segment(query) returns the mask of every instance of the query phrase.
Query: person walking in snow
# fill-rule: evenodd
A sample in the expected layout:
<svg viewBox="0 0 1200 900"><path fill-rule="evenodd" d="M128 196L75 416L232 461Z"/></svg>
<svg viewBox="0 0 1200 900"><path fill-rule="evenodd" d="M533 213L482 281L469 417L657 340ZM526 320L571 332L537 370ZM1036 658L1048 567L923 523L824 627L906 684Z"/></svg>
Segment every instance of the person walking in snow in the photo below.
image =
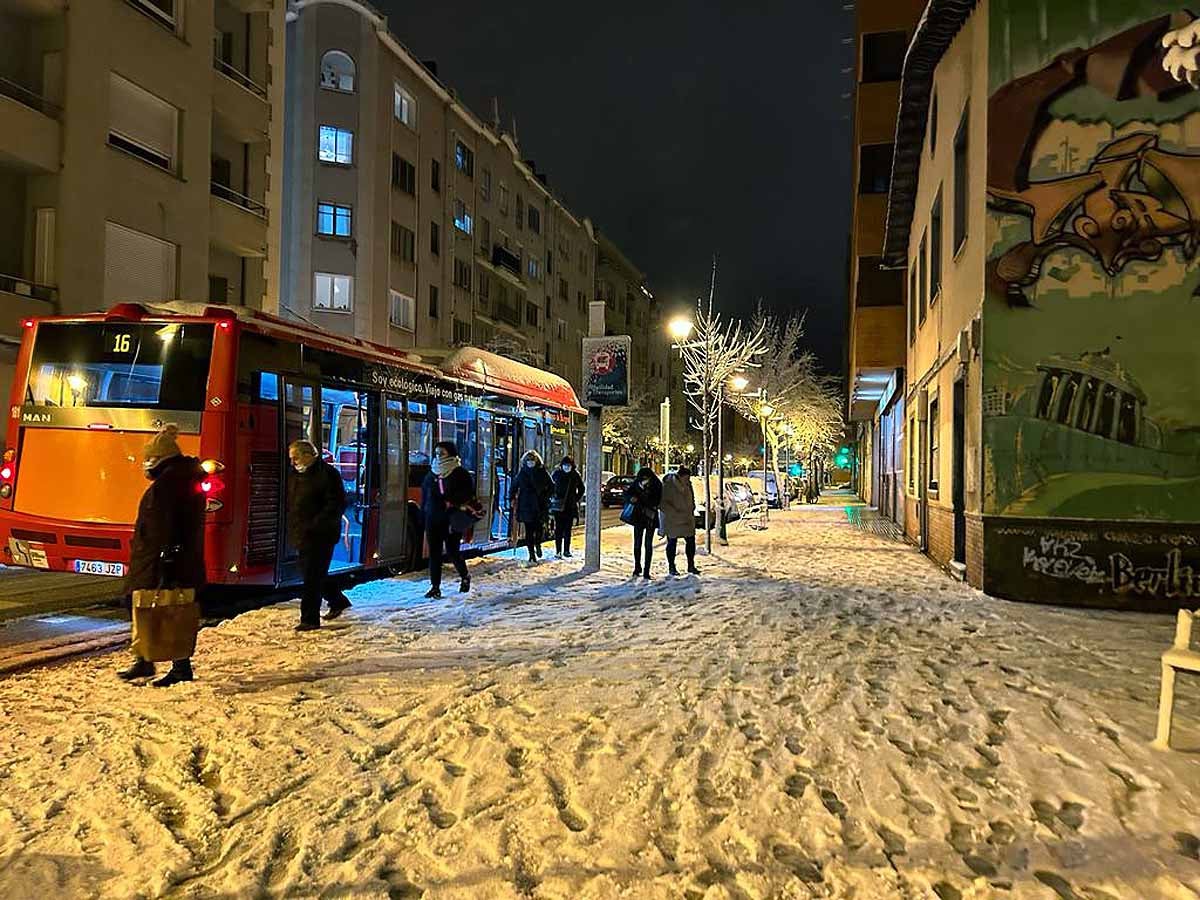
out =
<svg viewBox="0 0 1200 900"><path fill-rule="evenodd" d="M510 498L510 505L517 519L525 527L525 542L528 549L529 564L534 565L542 556L541 544L544 540L544 528L549 512L549 498L555 488L539 454L530 448L521 457L521 468L513 482Z"/></svg>
<svg viewBox="0 0 1200 900"><path fill-rule="evenodd" d="M695 497L689 468L681 465L676 472L665 475L662 481L662 496L660 512L660 530L666 538L666 552L670 575L675 576L679 574L676 564L677 545L680 539L684 539L688 573L698 575L699 571L695 565L696 542L695 513Z"/></svg>
<svg viewBox="0 0 1200 900"><path fill-rule="evenodd" d="M571 558L571 540L572 528L578 519L579 503L584 494L584 485L581 477L576 470L573 458L566 455L552 475L553 491L549 507L554 517L555 527L556 558Z"/></svg>
<svg viewBox="0 0 1200 900"><path fill-rule="evenodd" d="M471 508L475 500L475 488L471 474L462 466L456 445L448 440L435 445L431 469L426 475L422 485L422 509L428 546L430 586L425 598L442 598L441 585L443 561L449 558L460 578L459 593L470 591L470 576L460 549L462 539L469 529L467 522L477 519Z"/></svg>
<svg viewBox="0 0 1200 900"><path fill-rule="evenodd" d="M199 608L194 595L205 583L204 542L205 498L200 486L205 474L198 459L183 455L177 443L178 426L169 424L143 447L143 469L150 482L140 501L133 533L127 586L133 597L133 647L135 658L132 666L118 675L126 681L155 675L154 661L172 659L172 667L166 675L152 683L158 688L193 680L191 661L199 628ZM154 605L139 606L139 594L155 595Z"/></svg>
<svg viewBox="0 0 1200 900"><path fill-rule="evenodd" d="M327 620L335 619L351 606L351 602L329 577L329 570L335 549L342 536L343 515L346 505L344 482L340 473L335 467L321 458L314 444L306 440L296 440L289 445L288 454L294 472L288 494L288 536L299 552L299 563L303 578L300 621L294 630L302 632L319 629L322 598L328 603Z"/></svg>
<svg viewBox="0 0 1200 900"><path fill-rule="evenodd" d="M651 578L651 568L654 534L658 524L659 508L662 498L662 483L654 472L646 465L638 471L636 478L625 490L625 506L621 515L622 521L632 526L634 531L633 550L635 563L633 577Z"/></svg>

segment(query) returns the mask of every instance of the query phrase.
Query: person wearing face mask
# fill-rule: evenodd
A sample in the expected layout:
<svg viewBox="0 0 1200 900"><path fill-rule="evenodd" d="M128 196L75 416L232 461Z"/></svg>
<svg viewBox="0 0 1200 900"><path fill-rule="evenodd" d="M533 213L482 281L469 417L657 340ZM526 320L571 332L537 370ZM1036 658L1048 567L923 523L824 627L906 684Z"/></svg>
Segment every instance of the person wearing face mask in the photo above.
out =
<svg viewBox="0 0 1200 900"><path fill-rule="evenodd" d="M335 467L321 459L315 446L307 440L298 440L289 445L288 454L294 473L288 494L288 532L290 540L299 552L299 561L304 580L301 598L301 613L297 631L309 631L319 629L322 598L327 601L329 608L324 618L335 619L351 606L351 602L328 576L334 550L342 535L343 512L346 506L345 490L341 475Z"/></svg>
<svg viewBox="0 0 1200 900"><path fill-rule="evenodd" d="M549 498L553 491L553 483L538 452L531 449L523 454L521 468L513 482L510 498L510 503L516 518L525 527L525 541L530 565L536 564L542 555L541 544L544 539L544 528L549 512Z"/></svg>
<svg viewBox="0 0 1200 900"><path fill-rule="evenodd" d="M177 443L178 427L170 423L143 447L143 469L150 482L140 501L132 538L127 590L149 592L164 588L200 589L205 582L204 541L205 498L199 486L205 475L197 458L183 455ZM130 668L118 674L124 681L154 676L156 657L147 649L149 642L138 631L149 631L154 615L162 615L157 633L157 641L184 648L172 656L172 667L166 675L152 683L157 688L194 680L191 659L199 627L199 606L193 602L186 608L133 608L135 660Z"/></svg>
<svg viewBox="0 0 1200 900"><path fill-rule="evenodd" d="M464 532L461 522L474 516L464 516L476 497L472 476L461 464L456 445L448 440L435 445L431 467L422 484L422 509L428 546L430 586L425 598L442 598L441 585L443 561L449 558L460 578L459 593L470 591L470 576L460 548Z"/></svg>
<svg viewBox="0 0 1200 900"><path fill-rule="evenodd" d="M584 493L584 485L581 477L576 470L573 458L566 455L552 475L553 489L550 508L554 517L555 527L556 558L571 558L571 540L572 528L578 519L579 503Z"/></svg>

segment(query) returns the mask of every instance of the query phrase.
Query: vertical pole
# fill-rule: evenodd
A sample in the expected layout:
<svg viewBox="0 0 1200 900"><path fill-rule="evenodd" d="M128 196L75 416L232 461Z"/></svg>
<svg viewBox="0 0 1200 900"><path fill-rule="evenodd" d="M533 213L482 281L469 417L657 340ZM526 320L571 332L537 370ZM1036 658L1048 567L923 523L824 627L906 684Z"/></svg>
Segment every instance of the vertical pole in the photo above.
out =
<svg viewBox="0 0 1200 900"><path fill-rule="evenodd" d="M769 514L770 508L768 490L768 457L769 443L767 431L767 417L762 411L761 407L767 404L767 392L765 388L760 392L760 424L763 442L763 497L765 508L765 518L769 520Z"/></svg>
<svg viewBox="0 0 1200 900"><path fill-rule="evenodd" d="M723 443L723 385L718 385L718 420L717 443L718 471L718 490L717 511L720 543L724 546L728 545L726 525L724 485L725 471Z"/></svg>
<svg viewBox="0 0 1200 900"><path fill-rule="evenodd" d="M587 500L585 512L585 555L584 572L597 572L600 567L601 496L602 444L602 407L588 406L586 456L586 473L585 496ZM589 337L603 337L605 332L605 304L602 300L589 303Z"/></svg>

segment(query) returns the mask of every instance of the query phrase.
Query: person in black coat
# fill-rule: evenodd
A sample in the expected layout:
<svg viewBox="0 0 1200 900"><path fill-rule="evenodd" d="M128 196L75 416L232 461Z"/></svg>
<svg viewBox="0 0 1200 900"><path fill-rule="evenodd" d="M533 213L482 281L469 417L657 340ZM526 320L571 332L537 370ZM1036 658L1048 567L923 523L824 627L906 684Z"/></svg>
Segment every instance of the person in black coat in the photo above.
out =
<svg viewBox="0 0 1200 900"><path fill-rule="evenodd" d="M662 482L648 466L639 469L635 479L625 491L626 508L622 511L622 520L633 527L634 533L633 549L635 564L633 576L650 579L654 535L657 526L662 496Z"/></svg>
<svg viewBox="0 0 1200 900"><path fill-rule="evenodd" d="M452 562L460 578L460 594L470 590L470 576L460 548L464 532L460 523L455 522L455 511L464 511L475 499L475 486L471 475L461 464L456 445L446 440L435 445L431 469L426 475L422 484L422 509L429 552L430 589L426 594L426 598L442 598L441 585L443 560L447 558Z"/></svg>
<svg viewBox="0 0 1200 900"><path fill-rule="evenodd" d="M556 558L571 557L571 539L572 529L578 518L580 501L584 494L584 484L576 468L572 457L566 455L552 474L553 490L550 503L555 522Z"/></svg>
<svg viewBox="0 0 1200 900"><path fill-rule="evenodd" d="M200 589L205 581L204 542L205 497L199 486L205 475L197 458L182 455L176 440L178 429L174 424L167 426L145 446L143 466L146 476L151 482L140 501L131 544L131 553L126 587L130 592L168 587ZM190 657L173 660L169 673L153 683L156 688L194 679ZM126 680L154 676L155 664L135 653L135 662L119 676ZM200 619L196 614L193 625L188 625L192 646Z"/></svg>
<svg viewBox="0 0 1200 900"><path fill-rule="evenodd" d="M329 606L325 619L335 619L351 606L349 599L327 576L335 547L340 539L346 500L343 480L338 470L320 458L315 446L310 441L300 440L289 445L289 458L295 471L289 492L288 535L299 553L303 582L300 623L295 627L298 632L320 628L320 608L323 597Z"/></svg>
<svg viewBox="0 0 1200 900"><path fill-rule="evenodd" d="M523 454L521 468L513 482L510 497L510 503L517 520L525 526L525 540L531 565L535 564L542 556L541 544L544 540L544 527L549 514L550 496L553 491L553 483L538 453L534 450L528 450Z"/></svg>

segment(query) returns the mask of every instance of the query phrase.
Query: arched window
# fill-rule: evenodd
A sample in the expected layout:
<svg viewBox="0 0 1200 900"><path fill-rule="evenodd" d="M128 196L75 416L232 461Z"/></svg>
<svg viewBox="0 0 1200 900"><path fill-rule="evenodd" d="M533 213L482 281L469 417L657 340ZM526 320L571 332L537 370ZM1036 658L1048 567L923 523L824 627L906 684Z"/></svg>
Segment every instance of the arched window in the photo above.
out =
<svg viewBox="0 0 1200 900"><path fill-rule="evenodd" d="M322 57L320 69L320 84L321 88L345 92L355 92L355 64L351 57L343 51L337 50L329 50Z"/></svg>

